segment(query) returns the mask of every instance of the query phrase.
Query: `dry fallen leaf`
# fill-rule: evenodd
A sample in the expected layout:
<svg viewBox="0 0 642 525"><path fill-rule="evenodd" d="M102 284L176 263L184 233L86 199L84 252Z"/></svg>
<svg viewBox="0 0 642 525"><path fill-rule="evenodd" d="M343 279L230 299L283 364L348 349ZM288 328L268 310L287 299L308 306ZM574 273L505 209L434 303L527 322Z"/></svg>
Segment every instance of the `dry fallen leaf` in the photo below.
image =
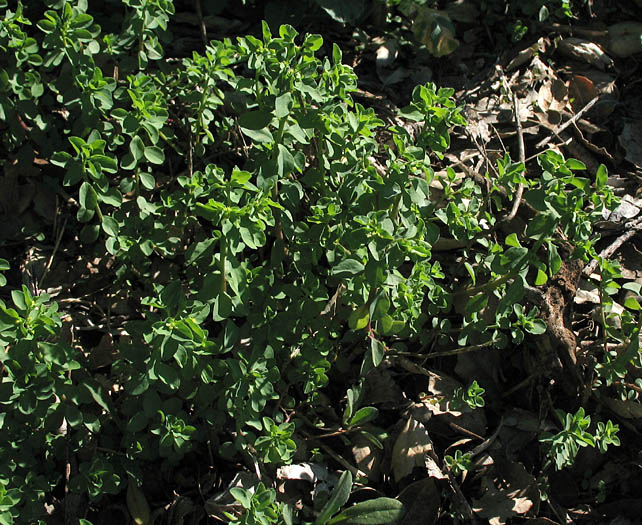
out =
<svg viewBox="0 0 642 525"><path fill-rule="evenodd" d="M642 52L642 23L629 21L611 25L608 30L609 38L609 50L616 56L624 58Z"/></svg>
<svg viewBox="0 0 642 525"><path fill-rule="evenodd" d="M539 493L536 480L532 475L528 473L522 464L499 458L495 462L492 473L482 479L482 485L483 495L479 498L473 500L473 510L478 516L489 519L489 523L498 525L506 523L509 518L528 513L539 499Z"/></svg>
<svg viewBox="0 0 642 525"><path fill-rule="evenodd" d="M405 513L399 525L415 525L419 523L423 525L430 525L436 522L438 517L440 504L440 491L433 479L429 478L424 478L409 485L400 493L398 498L404 505L405 509Z"/></svg>
<svg viewBox="0 0 642 525"><path fill-rule="evenodd" d="M352 440L353 445L352 450L356 465L361 472L371 481L376 481L379 477L382 458L383 454L383 450L377 447L363 435L356 435Z"/></svg>
<svg viewBox="0 0 642 525"><path fill-rule="evenodd" d="M622 131L618 139L619 142L626 152L625 159L633 164L638 168L642 168L642 123L638 121L632 121L624 124Z"/></svg>
<svg viewBox="0 0 642 525"><path fill-rule="evenodd" d="M600 46L587 40L573 37L569 37L562 40L558 45L558 49L563 55L592 65L600 69L604 69L608 67L612 67L614 63L612 59L604 52Z"/></svg>
<svg viewBox="0 0 642 525"><path fill-rule="evenodd" d="M635 419L642 418L642 405L640 402L629 400L624 401L619 399L611 398L603 398L602 403L619 416L628 419Z"/></svg>
<svg viewBox="0 0 642 525"><path fill-rule="evenodd" d="M425 466L424 456L432 450L432 443L428 434L423 425L410 416L395 443L393 449L391 462L395 479L398 482L407 475L410 474L415 466Z"/></svg>

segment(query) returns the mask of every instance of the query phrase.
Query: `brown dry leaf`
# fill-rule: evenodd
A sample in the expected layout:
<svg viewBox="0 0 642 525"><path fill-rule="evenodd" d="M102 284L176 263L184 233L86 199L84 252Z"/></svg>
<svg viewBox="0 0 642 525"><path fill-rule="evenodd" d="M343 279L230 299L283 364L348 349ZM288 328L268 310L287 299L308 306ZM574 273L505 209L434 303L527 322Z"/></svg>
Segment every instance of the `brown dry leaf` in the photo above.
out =
<svg viewBox="0 0 642 525"><path fill-rule="evenodd" d="M609 116L613 112L618 98L618 94L615 82L615 77L605 72L591 70L573 76L569 83L568 91L569 95L572 99L572 108L576 113L597 96L601 97L599 103L588 112L588 114L602 118Z"/></svg>
<svg viewBox="0 0 642 525"><path fill-rule="evenodd" d="M566 37L558 45L558 49L560 53L570 58L590 64L600 69L604 69L608 67L612 67L614 63L612 59L604 52L600 46L587 40L573 37Z"/></svg>
<svg viewBox="0 0 642 525"><path fill-rule="evenodd" d="M369 372L365 379L365 395L370 405L381 405L385 408L396 408L408 402L402 390L392 377L390 371L382 365Z"/></svg>
<svg viewBox="0 0 642 525"><path fill-rule="evenodd" d="M427 473L430 478L441 479L439 480L445 479L449 479L447 474L445 474L439 466L431 455L427 454L424 459L425 459L424 463Z"/></svg>
<svg viewBox="0 0 642 525"><path fill-rule="evenodd" d="M551 111L560 112L566 107L568 98L568 90L564 82L557 78L553 78L543 83L538 92L537 97L537 105L543 110L547 112Z"/></svg>
<svg viewBox="0 0 642 525"><path fill-rule="evenodd" d="M424 458L428 453L432 451L432 442L424 426L412 417L410 417L395 442L393 449L391 463L395 479L398 483L403 478L412 472L413 468L417 466L424 466L425 462Z"/></svg>
<svg viewBox="0 0 642 525"><path fill-rule="evenodd" d="M569 96L571 97L573 110L576 112L581 109L597 95L597 90L594 84L590 79L583 75L574 75L570 81L568 88Z"/></svg>
<svg viewBox="0 0 642 525"><path fill-rule="evenodd" d="M642 404L636 401L630 400L623 401L623 400L611 398L603 398L602 401L608 408L621 417L628 419L633 419L642 418Z"/></svg>
<svg viewBox="0 0 642 525"><path fill-rule="evenodd" d="M430 525L437 522L441 501L439 488L433 479L429 478L424 478L409 485L399 494L398 498L404 505L405 509L405 513L398 525L415 525L419 523L423 525Z"/></svg>
<svg viewBox="0 0 642 525"><path fill-rule="evenodd" d="M509 72L517 68L531 60L536 54L545 50L545 41L543 37L540 37L536 43L525 49L520 51L509 63L505 68L507 72Z"/></svg>
<svg viewBox="0 0 642 525"><path fill-rule="evenodd" d="M633 121L624 124L622 131L618 139L619 142L626 152L625 159L633 164L638 168L642 168L642 122L637 121Z"/></svg>
<svg viewBox="0 0 642 525"><path fill-rule="evenodd" d="M455 37L455 31L451 21L447 12L421 7L418 11L412 26L412 30L416 39L424 44L429 52L435 57L439 57L447 55L455 51L459 45L458 41Z"/></svg>
<svg viewBox="0 0 642 525"><path fill-rule="evenodd" d="M537 483L534 477L528 473L522 464L502 459L496 459L492 474L482 479L482 488L484 492L481 498L473 500L473 510L478 516L489 519L489 523L498 525L506 523L509 518L528 513L539 500L539 492L537 488Z"/></svg>
<svg viewBox="0 0 642 525"><path fill-rule="evenodd" d="M361 472L371 481L377 481L380 475L382 458L383 458L383 450L377 447L369 440L365 436L358 434L352 440L353 445L352 450L356 465Z"/></svg>
<svg viewBox="0 0 642 525"><path fill-rule="evenodd" d="M609 40L609 50L618 57L624 58L642 52L642 23L630 21L612 25L608 28Z"/></svg>

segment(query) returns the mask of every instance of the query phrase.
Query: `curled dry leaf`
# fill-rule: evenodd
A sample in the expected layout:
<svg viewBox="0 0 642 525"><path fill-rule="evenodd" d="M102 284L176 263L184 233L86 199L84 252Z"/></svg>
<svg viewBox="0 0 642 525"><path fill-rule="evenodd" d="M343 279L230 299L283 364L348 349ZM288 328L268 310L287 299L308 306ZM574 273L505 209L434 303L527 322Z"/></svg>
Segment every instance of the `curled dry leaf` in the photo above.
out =
<svg viewBox="0 0 642 525"><path fill-rule="evenodd" d="M642 23L629 21L611 25L608 30L609 40L609 51L619 57L625 58L638 53L642 52Z"/></svg>
<svg viewBox="0 0 642 525"><path fill-rule="evenodd" d="M564 39L559 43L558 48L559 52L566 56L592 65L600 69L604 69L608 67L612 67L614 63L612 59L604 52L600 46L592 42L582 39L573 37L569 37Z"/></svg>

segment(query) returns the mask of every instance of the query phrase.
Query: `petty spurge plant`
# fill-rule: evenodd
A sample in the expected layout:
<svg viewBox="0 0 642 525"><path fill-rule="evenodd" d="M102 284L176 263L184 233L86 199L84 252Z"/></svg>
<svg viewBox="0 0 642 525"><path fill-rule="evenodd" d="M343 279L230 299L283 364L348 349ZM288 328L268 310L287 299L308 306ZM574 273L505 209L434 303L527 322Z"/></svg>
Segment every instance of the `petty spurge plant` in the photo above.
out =
<svg viewBox="0 0 642 525"><path fill-rule="evenodd" d="M617 204L602 167L595 181L579 176L585 165L551 151L539 156L539 175L526 177L524 165L506 156L497 162L497 177L460 179L451 167L438 176L431 165L449 149L451 129L466 123L450 89L418 85L392 125L352 98L358 80L337 46L283 24L275 35L264 22L261 35L213 42L183 60L164 61L163 40L175 7L167 0L110 2L123 11L121 33L105 34L86 0L63 0L13 6L1 1L0 138L6 164L30 165L36 157L49 162L43 180L68 202L69 227L82 248L108 259L113 290L126 290L137 307L116 338L114 356L98 379L90 364L90 349L62 337L62 305L26 286L8 291L4 276L0 283L12 299L0 302L0 523L43 522L67 491L96 503L142 481L149 464L169 473L189 455L209 453L209 461L241 461L260 469L291 463L303 438L331 426L335 435L365 437L382 448L381 414L362 393L365 379L390 356L490 348L511 351L550 328L532 290L552 285L571 261L585 262L597 256L592 225ZM279 504L274 490L264 485L230 490L244 513L227 515L234 523L390 523L402 516L401 502L381 497L346 507L354 479L345 473L317 516ZM639 307L630 302L617 331L604 322L605 338L629 344L624 354L605 352L599 375L606 383L626 374L629 364L639 365ZM577 413L559 434L542 437L558 467L573 463L577 446L619 444L610 420L588 438ZM343 418L325 420L323 401L336 373L348 381L332 394L346 400ZM488 405L476 380L449 401L468 410ZM522 228L503 221L521 184L529 220ZM455 474L468 469L471 457L459 451L445 462ZM609 262L601 259L602 276L608 275ZM602 281L606 306L608 293L606 276Z"/></svg>

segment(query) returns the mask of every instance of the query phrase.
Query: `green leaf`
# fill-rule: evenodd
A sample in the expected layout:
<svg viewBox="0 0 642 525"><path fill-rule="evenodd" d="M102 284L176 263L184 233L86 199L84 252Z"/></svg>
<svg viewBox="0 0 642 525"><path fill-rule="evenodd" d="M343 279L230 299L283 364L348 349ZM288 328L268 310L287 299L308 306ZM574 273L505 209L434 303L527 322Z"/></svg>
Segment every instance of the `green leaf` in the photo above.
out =
<svg viewBox="0 0 642 525"><path fill-rule="evenodd" d="M105 389L101 384L94 380L85 378L82 384L89 393L96 403L102 407L105 411L109 413L111 412L110 403L110 399Z"/></svg>
<svg viewBox="0 0 642 525"><path fill-rule="evenodd" d="M378 367L381 362L382 362L385 351L385 347L384 343L380 341L373 337L372 336L370 346L372 362L374 367Z"/></svg>
<svg viewBox="0 0 642 525"><path fill-rule="evenodd" d="M352 487L352 474L348 471L344 471L339 480L330 497L322 509L314 524L315 525L325 525L328 521L347 501L350 495Z"/></svg>
<svg viewBox="0 0 642 525"><path fill-rule="evenodd" d="M24 295L22 291L20 290L12 290L11 293L12 300L15 306L20 310L26 310L26 304Z"/></svg>
<svg viewBox="0 0 642 525"><path fill-rule="evenodd" d="M390 498L383 497L358 503L346 509L334 518L328 522L328 525L340 524L345 525L380 525L393 524L402 518L404 511L404 506L400 501Z"/></svg>
<svg viewBox="0 0 642 525"><path fill-rule="evenodd" d="M275 105L274 116L279 119L285 118L289 114L292 103L292 96L290 93L286 93L276 98Z"/></svg>
<svg viewBox="0 0 642 525"><path fill-rule="evenodd" d="M103 216L102 224L102 228L105 233L110 236L115 237L118 235L119 230L119 226L117 221L113 217L109 216Z"/></svg>
<svg viewBox="0 0 642 525"><path fill-rule="evenodd" d="M369 313L368 309L366 305L362 305L351 313L348 320L349 327L353 330L360 330L366 327L368 323L369 319Z"/></svg>
<svg viewBox="0 0 642 525"><path fill-rule="evenodd" d="M266 111L261 111L257 110L244 113L239 118L239 125L243 128L250 130L260 130L265 128L269 125L273 118L272 114Z"/></svg>
<svg viewBox="0 0 642 525"><path fill-rule="evenodd" d="M98 200L96 192L91 184L85 181L81 185L79 192L79 199L80 205L84 208L89 210L93 210L96 208L97 200Z"/></svg>
<svg viewBox="0 0 642 525"><path fill-rule="evenodd" d="M624 306L627 308L631 310L637 311L641 309L642 308L639 303L637 299L633 296L629 296L625 299Z"/></svg>
<svg viewBox="0 0 642 525"><path fill-rule="evenodd" d="M84 226L81 230L79 235L79 239L84 243L90 244L96 241L99 235L100 231L100 226L96 224L94 225L88 225L90 224Z"/></svg>
<svg viewBox="0 0 642 525"><path fill-rule="evenodd" d="M535 284L536 286L540 286L544 284L548 281L548 275L542 269L538 268L537 273L536 279L535 280Z"/></svg>
<svg viewBox="0 0 642 525"><path fill-rule="evenodd" d="M158 165L165 163L165 156L164 152L160 147L156 146L148 146L144 148L144 156L150 163Z"/></svg>
<svg viewBox="0 0 642 525"><path fill-rule="evenodd" d="M586 165L582 162L576 159L572 158L571 158L566 161L566 165L569 169L574 170L584 170L586 169Z"/></svg>
<svg viewBox="0 0 642 525"><path fill-rule="evenodd" d="M359 426L376 419L379 413L377 408L373 407L363 407L357 411L351 419L348 424L349 427Z"/></svg>
<svg viewBox="0 0 642 525"><path fill-rule="evenodd" d="M353 23L363 16L367 8L366 0L315 0L318 5L334 20L343 24Z"/></svg>
<svg viewBox="0 0 642 525"><path fill-rule="evenodd" d="M596 187L598 190L602 188L607 184L608 180L608 172L606 166L601 163L596 173Z"/></svg>
<svg viewBox="0 0 642 525"><path fill-rule="evenodd" d="M144 156L145 146L141 138L137 134L130 143L130 151L132 155L137 162L141 160Z"/></svg>
<svg viewBox="0 0 642 525"><path fill-rule="evenodd" d="M361 262L354 259L345 259L331 269L331 274L338 277L344 277L353 276L358 274L364 271L365 267Z"/></svg>
<svg viewBox="0 0 642 525"><path fill-rule="evenodd" d="M484 309L488 303L488 293L482 292L470 298L465 307L465 313L468 315L478 312Z"/></svg>
<svg viewBox="0 0 642 525"><path fill-rule="evenodd" d="M506 238L505 243L507 246L511 246L521 248L521 245L517 236L516 233L510 233Z"/></svg>
<svg viewBox="0 0 642 525"><path fill-rule="evenodd" d="M159 361L154 365L154 371L160 380L162 382L173 390L177 390L180 386L180 378L178 372L171 366Z"/></svg>

